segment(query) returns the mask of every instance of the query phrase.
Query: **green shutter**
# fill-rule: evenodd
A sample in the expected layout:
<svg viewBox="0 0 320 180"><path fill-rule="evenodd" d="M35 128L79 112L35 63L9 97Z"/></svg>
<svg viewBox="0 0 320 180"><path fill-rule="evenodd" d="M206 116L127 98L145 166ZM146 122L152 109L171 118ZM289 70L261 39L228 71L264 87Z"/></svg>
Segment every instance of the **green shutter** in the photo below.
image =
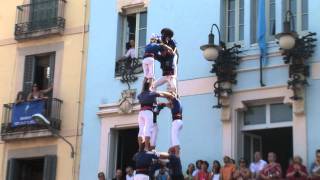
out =
<svg viewBox="0 0 320 180"><path fill-rule="evenodd" d="M18 180L18 177L17 176L19 172L18 173L19 169L18 171L19 166L18 168L18 163L16 159L10 159L9 161L8 159L7 167L7 171L6 180Z"/></svg>
<svg viewBox="0 0 320 180"><path fill-rule="evenodd" d="M55 26L57 23L58 4L58 0L32 0L31 7L30 5L31 11L30 10L31 15L30 18L31 26L32 30L36 30L45 28L49 28Z"/></svg>
<svg viewBox="0 0 320 180"><path fill-rule="evenodd" d="M57 156L55 155L47 155L46 157L45 155L44 167L43 180L55 180L56 178L56 172L57 160Z"/></svg>
<svg viewBox="0 0 320 180"><path fill-rule="evenodd" d="M23 89L24 94L26 94L26 95L31 92L32 86L33 82L34 84L35 66L35 60L36 62L35 56L26 56L25 60L24 71Z"/></svg>

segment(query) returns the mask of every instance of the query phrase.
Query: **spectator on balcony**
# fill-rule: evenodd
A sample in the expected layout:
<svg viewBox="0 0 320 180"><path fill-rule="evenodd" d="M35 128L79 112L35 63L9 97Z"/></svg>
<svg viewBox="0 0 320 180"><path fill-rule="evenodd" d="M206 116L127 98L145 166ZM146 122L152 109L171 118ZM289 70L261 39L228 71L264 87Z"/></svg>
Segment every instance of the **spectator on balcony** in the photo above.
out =
<svg viewBox="0 0 320 180"><path fill-rule="evenodd" d="M286 176L288 180L293 180L297 179L302 180L307 180L308 176L307 170L305 166L302 163L302 158L299 156L295 156L293 159L292 163L289 167L287 171L287 172Z"/></svg>
<svg viewBox="0 0 320 180"><path fill-rule="evenodd" d="M315 162L312 163L310 171L311 175L311 178L314 179L320 179L320 149L319 149L317 150L316 151L316 158Z"/></svg>
<svg viewBox="0 0 320 180"><path fill-rule="evenodd" d="M99 172L98 175L98 180L106 180L105 175L103 172Z"/></svg>
<svg viewBox="0 0 320 180"><path fill-rule="evenodd" d="M228 180L232 179L233 173L235 172L236 168L236 167L232 162L230 157L226 156L223 159L224 163L224 167L220 169L220 175L222 180Z"/></svg>
<svg viewBox="0 0 320 180"><path fill-rule="evenodd" d="M192 173L193 173L195 169L195 165L192 163L191 162L188 166L186 173L184 177L185 180L193 180L193 178Z"/></svg>
<svg viewBox="0 0 320 180"><path fill-rule="evenodd" d="M46 94L51 91L52 91L52 87L50 87L44 90L40 90L39 86L37 84L33 84L32 86L32 90L28 95L27 100L29 101L41 99L48 98L48 97L44 95Z"/></svg>
<svg viewBox="0 0 320 180"><path fill-rule="evenodd" d="M251 174L249 168L247 168L247 162L244 160L246 159L240 158L239 163L239 168L237 169L233 175L233 178L236 180L249 180L251 176Z"/></svg>
<svg viewBox="0 0 320 180"><path fill-rule="evenodd" d="M18 103L24 102L25 101L23 92L21 91L20 90L17 94L17 96L15 101L16 105Z"/></svg>
<svg viewBox="0 0 320 180"><path fill-rule="evenodd" d="M281 179L282 177L282 171L281 166L280 164L276 162L276 154L273 152L269 152L268 155L268 162L269 162L263 169L260 173L261 180L262 179Z"/></svg>
<svg viewBox="0 0 320 180"><path fill-rule="evenodd" d="M207 161L203 161L203 163L201 165L201 169L198 173L195 179L198 180L209 180L210 174L208 171L209 163Z"/></svg>
<svg viewBox="0 0 320 180"><path fill-rule="evenodd" d="M124 63L126 67L127 68L131 67L133 59L137 58L136 57L135 48L135 42L134 40L130 40L130 41L126 43L126 50L125 54L121 57L119 58L117 63Z"/></svg>
<svg viewBox="0 0 320 180"><path fill-rule="evenodd" d="M221 166L219 161L215 160L214 162L213 160L212 172L210 176L210 180L220 180L220 172Z"/></svg>
<svg viewBox="0 0 320 180"><path fill-rule="evenodd" d="M250 169L252 177L253 178L258 178L261 170L267 165L267 162L262 159L261 157L261 153L259 152L255 152L254 157L254 163L253 161L250 165Z"/></svg>

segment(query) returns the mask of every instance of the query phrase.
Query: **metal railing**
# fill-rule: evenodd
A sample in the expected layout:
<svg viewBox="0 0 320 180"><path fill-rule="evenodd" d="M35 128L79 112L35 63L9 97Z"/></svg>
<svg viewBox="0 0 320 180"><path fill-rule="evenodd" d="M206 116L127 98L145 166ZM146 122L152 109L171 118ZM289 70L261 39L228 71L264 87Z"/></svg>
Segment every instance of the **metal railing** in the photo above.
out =
<svg viewBox="0 0 320 180"><path fill-rule="evenodd" d="M4 135L8 133L21 132L25 132L44 129L48 129L48 127L44 125L36 123L31 124L15 125L14 126L13 119L13 111L15 104L16 103L12 103L8 104L4 104L3 107L3 114L1 128L1 135ZM60 130L61 123L60 114L61 110L62 100L56 98L52 98L50 99L46 99L38 100L36 101L41 101L45 104L43 106L43 110L42 114L50 121L50 126L55 129Z"/></svg>
<svg viewBox="0 0 320 180"><path fill-rule="evenodd" d="M32 33L46 30L46 31L51 29L64 30L65 24L64 12L66 1L64 0L49 0L41 2L28 4L17 6L17 12L15 30L15 35L17 40L22 36L25 38L28 38L24 35ZM51 32L47 32L48 34Z"/></svg>

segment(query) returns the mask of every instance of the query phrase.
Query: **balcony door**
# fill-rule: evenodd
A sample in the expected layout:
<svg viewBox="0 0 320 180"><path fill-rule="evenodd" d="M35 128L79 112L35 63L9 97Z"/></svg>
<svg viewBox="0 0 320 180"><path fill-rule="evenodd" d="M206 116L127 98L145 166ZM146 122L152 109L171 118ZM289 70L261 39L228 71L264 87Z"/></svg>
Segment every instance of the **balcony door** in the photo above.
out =
<svg viewBox="0 0 320 180"><path fill-rule="evenodd" d="M30 27L32 30L36 30L48 28L55 26L57 24L58 4L58 0L33 0L31 1L30 10L30 23L31 21Z"/></svg>
<svg viewBox="0 0 320 180"><path fill-rule="evenodd" d="M42 90L46 89L52 86L53 86L54 78L55 57L55 53L44 53L46 54L42 54L26 56L25 61L24 73L23 90L25 95L26 95L31 92L32 86L32 84L36 83L39 87ZM52 90L51 92L47 94L47 96L52 97Z"/></svg>

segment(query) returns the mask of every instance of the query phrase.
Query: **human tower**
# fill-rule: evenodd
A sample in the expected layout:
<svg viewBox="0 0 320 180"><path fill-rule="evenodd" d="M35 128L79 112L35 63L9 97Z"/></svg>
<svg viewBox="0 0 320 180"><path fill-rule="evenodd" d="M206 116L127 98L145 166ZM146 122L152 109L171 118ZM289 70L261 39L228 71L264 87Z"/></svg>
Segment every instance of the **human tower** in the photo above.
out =
<svg viewBox="0 0 320 180"><path fill-rule="evenodd" d="M141 93L137 96L141 107L138 118L139 130L138 136L139 152L135 155L134 159L136 162L136 171L135 180L145 180L149 179L150 172L150 167L154 159L169 159L168 165L177 170L171 174L173 179L183 179L181 171L179 134L183 127L182 116L182 109L177 90L177 68L178 54L175 41L173 39L174 32L168 28L161 29L161 36L154 34L151 35L150 42L146 45L143 62L144 79ZM159 153L155 150L156 146L158 129L157 122L157 117L162 109L166 107L171 110L172 119L171 134L171 145L169 148L168 154ZM154 61L156 60L160 62L162 73L162 77L156 80L154 76ZM157 91L157 87L167 84L167 91ZM158 102L157 97L167 99L167 102Z"/></svg>

